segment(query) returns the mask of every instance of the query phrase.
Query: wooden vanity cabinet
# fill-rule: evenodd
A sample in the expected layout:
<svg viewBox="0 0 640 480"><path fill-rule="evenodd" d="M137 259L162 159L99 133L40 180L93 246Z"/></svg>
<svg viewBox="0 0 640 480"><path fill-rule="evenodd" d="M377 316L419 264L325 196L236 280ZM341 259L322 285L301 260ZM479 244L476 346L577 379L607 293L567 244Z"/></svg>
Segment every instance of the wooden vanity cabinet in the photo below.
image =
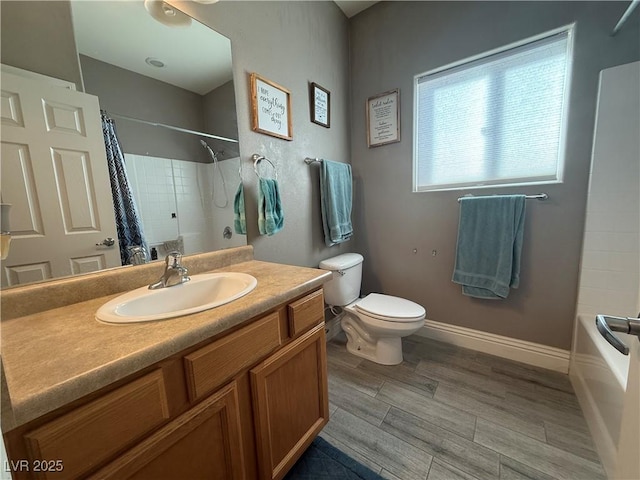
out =
<svg viewBox="0 0 640 480"><path fill-rule="evenodd" d="M259 479L281 479L293 465L329 420L326 357L326 350L324 324L320 324L251 370L252 390L258 459Z"/></svg>
<svg viewBox="0 0 640 480"><path fill-rule="evenodd" d="M12 476L17 479L45 478L50 479L82 478L103 479L275 479L282 478L328 421L328 406L323 296L319 289L246 323L240 328L194 347L98 392L5 434L9 463L16 467L23 461L23 470L13 469ZM41 460L59 460L43 471L34 471L33 466Z"/></svg>

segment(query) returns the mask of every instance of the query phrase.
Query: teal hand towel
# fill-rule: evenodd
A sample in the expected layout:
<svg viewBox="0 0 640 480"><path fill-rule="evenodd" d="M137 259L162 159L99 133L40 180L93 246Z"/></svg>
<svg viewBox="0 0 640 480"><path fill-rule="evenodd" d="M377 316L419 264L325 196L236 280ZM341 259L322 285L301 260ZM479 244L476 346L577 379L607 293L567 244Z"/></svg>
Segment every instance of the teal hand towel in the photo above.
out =
<svg viewBox="0 0 640 480"><path fill-rule="evenodd" d="M474 297L486 299L506 299L510 288L517 288L520 280L520 260L523 240L525 211L525 195L503 195L499 196L469 197L461 199L455 264L452 282L463 285L463 294Z"/></svg>
<svg viewBox="0 0 640 480"><path fill-rule="evenodd" d="M320 173L321 209L325 242L326 246L332 246L349 240L354 232L351 221L352 199L352 179L351 166L345 163L323 160Z"/></svg>
<svg viewBox="0 0 640 480"><path fill-rule="evenodd" d="M260 178L259 183L258 216L258 225L260 234L270 236L280 231L284 225L284 215L277 180L273 179Z"/></svg>
<svg viewBox="0 0 640 480"><path fill-rule="evenodd" d="M246 227L245 206L244 199L243 184L244 183L240 182L234 198L234 227L236 234L247 234Z"/></svg>

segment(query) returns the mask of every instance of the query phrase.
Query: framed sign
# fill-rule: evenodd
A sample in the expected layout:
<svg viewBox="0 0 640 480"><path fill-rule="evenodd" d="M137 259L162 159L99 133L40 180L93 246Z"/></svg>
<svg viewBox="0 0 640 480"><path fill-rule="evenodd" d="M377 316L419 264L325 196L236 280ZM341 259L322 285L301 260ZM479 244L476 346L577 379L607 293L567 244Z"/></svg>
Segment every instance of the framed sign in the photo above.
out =
<svg viewBox="0 0 640 480"><path fill-rule="evenodd" d="M287 140L292 140L291 97L289 90L277 84L262 77L255 73L251 73L250 77L251 91L252 117L252 129L258 132Z"/></svg>
<svg viewBox="0 0 640 480"><path fill-rule="evenodd" d="M311 121L326 128L330 128L330 92L324 88L315 83L311 83Z"/></svg>
<svg viewBox="0 0 640 480"><path fill-rule="evenodd" d="M395 89L369 98L366 105L367 127L367 139L369 148L380 146L400 141L400 130L399 89Z"/></svg>

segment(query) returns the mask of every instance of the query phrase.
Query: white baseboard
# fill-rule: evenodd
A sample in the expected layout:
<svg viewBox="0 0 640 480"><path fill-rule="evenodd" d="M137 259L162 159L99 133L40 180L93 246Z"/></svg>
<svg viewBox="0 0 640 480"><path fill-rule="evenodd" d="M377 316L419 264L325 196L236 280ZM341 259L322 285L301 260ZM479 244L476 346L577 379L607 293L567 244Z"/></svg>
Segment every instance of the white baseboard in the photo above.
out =
<svg viewBox="0 0 640 480"><path fill-rule="evenodd" d="M480 331L430 320L425 320L425 326L415 334L417 335L448 343L535 366L567 374L569 370L570 351Z"/></svg>

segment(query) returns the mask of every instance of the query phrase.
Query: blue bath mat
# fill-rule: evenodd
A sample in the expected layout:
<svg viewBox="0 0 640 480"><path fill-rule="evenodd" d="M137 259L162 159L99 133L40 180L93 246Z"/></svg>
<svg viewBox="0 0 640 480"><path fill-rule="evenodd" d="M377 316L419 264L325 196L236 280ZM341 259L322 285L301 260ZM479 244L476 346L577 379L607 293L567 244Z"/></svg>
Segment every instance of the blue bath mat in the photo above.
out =
<svg viewBox="0 0 640 480"><path fill-rule="evenodd" d="M320 437L316 438L298 461L284 478L286 480L382 480L381 476L356 461L341 451L337 449Z"/></svg>

